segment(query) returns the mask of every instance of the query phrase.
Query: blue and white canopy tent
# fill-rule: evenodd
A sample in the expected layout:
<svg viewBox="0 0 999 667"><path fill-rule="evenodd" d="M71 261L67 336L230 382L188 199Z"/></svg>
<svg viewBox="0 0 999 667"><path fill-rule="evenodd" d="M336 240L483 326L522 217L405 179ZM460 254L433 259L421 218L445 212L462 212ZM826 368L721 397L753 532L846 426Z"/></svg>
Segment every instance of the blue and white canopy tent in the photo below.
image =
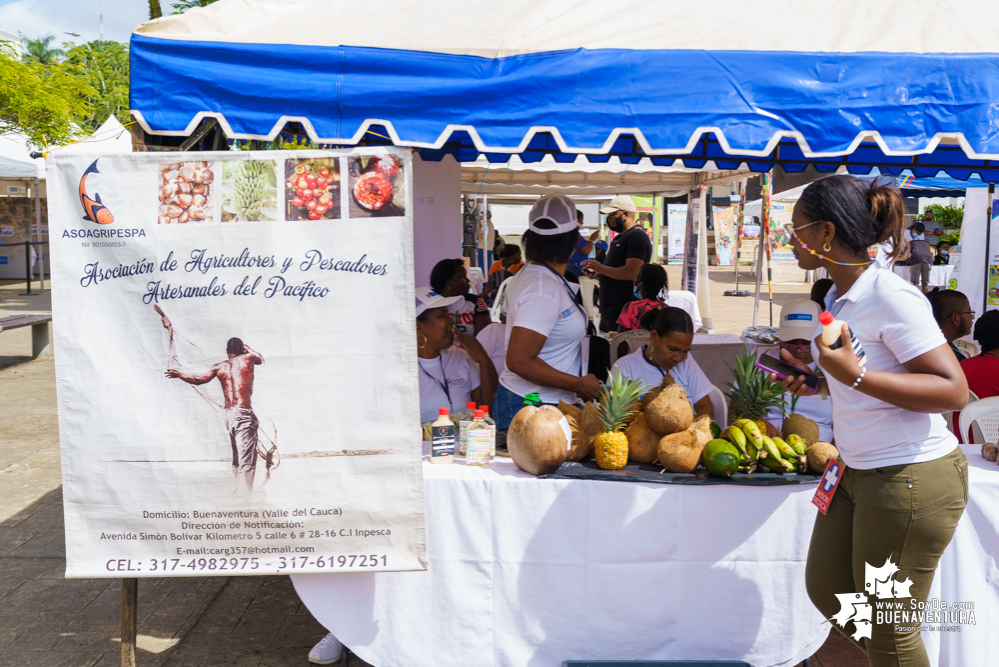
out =
<svg viewBox="0 0 999 667"><path fill-rule="evenodd" d="M450 154L463 163L484 155L493 164L517 154L526 163L551 155L560 163L584 155L589 162L652 160L655 165L700 168L802 171L809 163L822 172L868 173L875 167L891 175L908 168L916 177L948 176L963 180L975 173L990 185L999 177L999 52L999 5L986 0L914 1L904 5L853 0L817 3L804 0L664 2L653 0L507 0L436 0L429 2L386 0L375 5L341 0L225 0L138 26L131 41L131 109L145 135L192 137L207 118L216 120L228 138L273 140L292 123L317 143L343 145L389 143L419 149L423 161Z"/></svg>

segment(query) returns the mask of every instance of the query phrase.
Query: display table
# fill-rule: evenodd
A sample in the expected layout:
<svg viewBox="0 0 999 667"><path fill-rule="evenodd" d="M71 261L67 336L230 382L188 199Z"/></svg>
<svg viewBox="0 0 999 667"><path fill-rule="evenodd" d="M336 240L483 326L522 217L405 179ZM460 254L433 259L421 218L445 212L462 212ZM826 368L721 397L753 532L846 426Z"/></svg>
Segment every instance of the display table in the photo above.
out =
<svg viewBox="0 0 999 667"><path fill-rule="evenodd" d="M813 654L824 641L830 627L809 602L804 587L804 562L816 509L809 503L815 487L670 486L631 483L534 479L502 459L486 469L424 463L429 572L366 574L302 575L292 577L299 595L315 617L365 660L377 667L461 666L557 667L566 659L743 659L758 667L793 664ZM981 459L978 446L964 446L969 461L970 503L942 560L928 599L974 603L976 625L965 625L960 632L923 632L923 638L934 667L963 667L992 664L999 649L999 635L992 630L999 619L999 517L999 466Z"/></svg>
<svg viewBox="0 0 999 667"><path fill-rule="evenodd" d="M930 267L929 284L932 287L940 287L947 288L955 266L949 265L933 265ZM910 277L910 266L893 266L894 272L908 282L911 282Z"/></svg>
<svg viewBox="0 0 999 667"><path fill-rule="evenodd" d="M316 618L364 660L377 667L558 667L567 659L744 659L757 666L793 665L814 653L824 643L830 627L806 597L804 563L816 509L810 504L814 485L786 487L690 486L575 480L539 480L516 469L509 459L499 459L486 469L424 463L424 472L429 570L425 572L293 576L298 594Z"/></svg>

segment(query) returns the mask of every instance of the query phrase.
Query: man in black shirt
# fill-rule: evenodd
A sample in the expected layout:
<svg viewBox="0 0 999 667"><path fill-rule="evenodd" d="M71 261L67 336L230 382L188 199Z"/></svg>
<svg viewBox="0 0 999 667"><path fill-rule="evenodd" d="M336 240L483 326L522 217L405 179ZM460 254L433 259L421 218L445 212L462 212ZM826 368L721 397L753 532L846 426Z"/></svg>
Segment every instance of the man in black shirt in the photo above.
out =
<svg viewBox="0 0 999 667"><path fill-rule="evenodd" d="M600 331L617 331L617 321L624 306L637 298L634 294L634 281L641 267L652 258L652 245L647 233L636 221L637 209L629 195L616 196L601 212L608 215L607 222L610 229L616 233L607 253L605 263L587 259L582 265L589 275L599 275L600 295Z"/></svg>

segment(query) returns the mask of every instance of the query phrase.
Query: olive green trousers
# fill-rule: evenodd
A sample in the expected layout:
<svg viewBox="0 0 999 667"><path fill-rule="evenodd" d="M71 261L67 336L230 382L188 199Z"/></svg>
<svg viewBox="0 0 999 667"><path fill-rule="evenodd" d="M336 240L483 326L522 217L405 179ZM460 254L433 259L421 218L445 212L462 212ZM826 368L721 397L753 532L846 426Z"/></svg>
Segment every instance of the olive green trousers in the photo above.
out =
<svg viewBox="0 0 999 667"><path fill-rule="evenodd" d="M968 501L967 460L960 448L935 461L867 470L852 469L843 464L843 474L827 514L818 514L811 539L806 568L806 586L810 599L827 619L841 613L841 604L836 594L866 594L856 599L859 604L869 603L871 607L853 612L848 603L846 616L855 615L858 620L876 608L879 601L877 592L893 586L892 582L868 582L865 564L879 569L890 559L899 567L894 581L912 580L908 594L919 601L926 600L939 559L950 542ZM867 623L846 623L847 630L832 624L865 651L872 667L926 667L930 664L916 624L878 623L875 611L870 617L870 638L853 639L858 629L866 630ZM911 603L908 596L900 600L906 610ZM901 593L906 590L903 582L896 592Z"/></svg>

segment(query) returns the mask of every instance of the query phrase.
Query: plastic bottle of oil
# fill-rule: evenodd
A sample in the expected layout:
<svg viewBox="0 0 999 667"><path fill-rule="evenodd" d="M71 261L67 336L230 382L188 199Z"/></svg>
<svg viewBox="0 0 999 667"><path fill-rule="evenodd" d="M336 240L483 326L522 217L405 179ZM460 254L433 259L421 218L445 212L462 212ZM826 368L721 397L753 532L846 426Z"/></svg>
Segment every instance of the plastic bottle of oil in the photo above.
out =
<svg viewBox="0 0 999 667"><path fill-rule="evenodd" d="M496 455L496 424L489 414L489 407L486 405L479 406L484 414L483 416L484 420L490 427L492 435L491 442L491 448L490 453L491 459L495 459Z"/></svg>
<svg viewBox="0 0 999 667"><path fill-rule="evenodd" d="M458 453L463 456L466 455L467 447L467 429L474 419L473 415L478 406L473 402L466 403L466 411L468 414L468 419L464 418L459 421L458 428Z"/></svg>
<svg viewBox="0 0 999 667"><path fill-rule="evenodd" d="M848 322L836 319L830 311L823 311L819 316L819 321L823 326L823 330L821 336L823 343L831 349L837 349L842 347L843 341L841 340L843 325ZM851 330L851 345L853 350L857 357L859 365L862 367L866 364L866 353L858 340Z"/></svg>
<svg viewBox="0 0 999 667"><path fill-rule="evenodd" d="M435 464L453 463L455 444L455 426L448 416L449 408L439 408L439 416L432 426L431 462Z"/></svg>
<svg viewBox="0 0 999 667"><path fill-rule="evenodd" d="M481 409L474 412L474 419L468 428L466 462L467 465L478 466L488 465L491 461L490 450L494 446L491 442L492 438L492 431L483 418L484 413Z"/></svg>

